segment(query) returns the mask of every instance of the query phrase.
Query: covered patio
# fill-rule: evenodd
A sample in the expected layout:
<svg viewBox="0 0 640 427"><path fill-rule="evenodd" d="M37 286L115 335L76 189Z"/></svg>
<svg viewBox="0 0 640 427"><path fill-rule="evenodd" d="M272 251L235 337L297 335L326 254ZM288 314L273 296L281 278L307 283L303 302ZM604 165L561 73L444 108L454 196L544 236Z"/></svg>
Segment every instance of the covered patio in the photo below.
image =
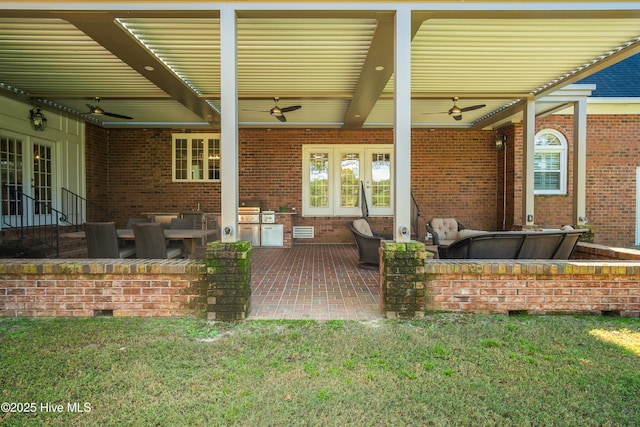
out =
<svg viewBox="0 0 640 427"><path fill-rule="evenodd" d="M396 242L410 242L412 195L433 216L453 215L475 228L538 226L534 187L534 139L537 119L569 109L572 155L565 200L571 205L560 220L576 224L590 216L586 183L586 90L570 87L580 79L640 52L639 11L636 2L503 2L281 2L145 3L125 12L121 2L56 4L55 11L31 10L28 4L2 3L2 54L2 121L25 147L24 170L14 171L22 180L11 183L27 191L41 147L53 147L52 204L63 186L91 200L105 200L120 223L128 216L170 208L178 213L196 209L219 214L223 243L240 242L238 215L239 198L262 198L266 206L296 208L293 226L316 227L316 242L340 241L346 219L357 217L360 206L341 206L339 178L327 186L327 205L314 205L305 192L311 179L307 169L315 153L305 151L307 145L328 145L337 160L340 147L389 145L388 164L393 165L382 215ZM316 245L313 253L304 245L295 245L292 250L255 248L253 262L251 317L374 318L379 315L377 274L356 269L352 246ZM186 161L183 169L177 168L173 134L216 133L209 157ZM20 110L31 103L44 108L50 124L46 132L34 131ZM82 316L108 303L89 301L75 304ZM508 142L503 157L496 154L493 140ZM44 55L40 44L46 39L52 48ZM276 98L281 99L287 116L284 121ZM139 304L127 296L120 296L125 303ZM80 264L93 268L94 261L81 260ZM435 160L454 159L448 165ZM136 268L145 261L130 261Z"/></svg>
<svg viewBox="0 0 640 427"><path fill-rule="evenodd" d="M441 2L354 2L345 4L332 1L286 2L245 1L141 4L123 9L123 3L106 1L59 4L47 11L28 7L32 2L0 4L3 11L0 87L3 95L40 106L48 117L47 132L29 132L29 122L18 113L3 118L14 131L59 142L52 165L69 165L53 172L52 204L56 202L59 186L111 205L117 222L141 212L159 212L169 207L179 213L197 208L220 215L224 241L238 241L238 201L260 196L272 210L283 203L298 209L294 225L309 226L353 213L354 206L309 206L301 152L307 144L394 145L388 156L393 167L387 204L379 208L392 224L388 229L399 242L409 238L399 231L410 225L411 187L417 188L415 199L434 216L455 215L471 227L495 228L502 211L509 211L507 225L538 225L533 188L535 121L562 109L571 110L573 158L568 194L572 207L566 215L573 224L590 215L585 192L585 95L565 88L587 76L640 52L638 25L640 14L636 2L567 2L547 1ZM452 172L461 179L451 188L440 185L436 199L424 184L440 178L447 185L452 167L416 157L436 153L441 158L481 159L480 169L492 171L499 167L491 146L498 134L508 139L509 155L517 166L507 172L518 179L501 186L495 173L478 180L476 171ZM212 165L204 180L205 163L194 160L182 169L171 163L170 133L219 132L220 146L211 152ZM506 187L512 191L503 209L485 191L472 201L468 186L481 181L493 190ZM451 194L464 191L465 195L455 207L448 206ZM481 202L487 205L481 215L464 207ZM38 151L26 149L26 166ZM19 111L19 106L8 102L5 111ZM36 172L24 170L25 182ZM319 238L339 240L337 233ZM158 173L176 167L174 175ZM285 171L275 170L290 159ZM42 40L50 47L43 55ZM286 187L278 181L286 173Z"/></svg>

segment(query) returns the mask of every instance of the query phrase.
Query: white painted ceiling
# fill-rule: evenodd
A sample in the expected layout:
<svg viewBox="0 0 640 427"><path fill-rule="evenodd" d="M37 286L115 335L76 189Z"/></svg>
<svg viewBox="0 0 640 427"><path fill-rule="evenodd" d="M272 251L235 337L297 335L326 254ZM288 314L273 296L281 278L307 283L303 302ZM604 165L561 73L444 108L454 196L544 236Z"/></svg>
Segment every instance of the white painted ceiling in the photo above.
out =
<svg viewBox="0 0 640 427"><path fill-rule="evenodd" d="M0 94L25 98L46 109L60 109L105 127L216 127L220 119L220 20L218 10L168 11L164 10L124 11L48 11L18 10L0 9ZM413 12L411 85L412 89L411 120L415 127L495 127L494 117L510 117L497 112L507 110L517 117L514 105L522 99L540 97L640 51L640 10L606 10L600 1L597 11L574 2L565 10L471 11L467 10L419 11ZM372 10L328 11L239 11L237 30L238 115L240 127L389 127L393 125L393 12ZM279 106L302 105L301 109L287 113L285 124L267 113L274 105L273 97L280 97ZM460 97L457 105L461 108L479 104L485 107L465 112L459 122L447 115L454 96ZM100 107L109 112L134 117L130 120L88 114L87 104L95 105L95 97L101 98Z"/></svg>

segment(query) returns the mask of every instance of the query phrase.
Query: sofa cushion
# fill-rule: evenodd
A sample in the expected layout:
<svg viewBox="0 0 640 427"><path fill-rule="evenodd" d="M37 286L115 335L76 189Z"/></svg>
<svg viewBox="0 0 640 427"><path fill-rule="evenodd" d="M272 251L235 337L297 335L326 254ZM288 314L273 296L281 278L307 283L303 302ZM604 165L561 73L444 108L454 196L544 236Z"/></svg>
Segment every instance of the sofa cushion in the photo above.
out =
<svg viewBox="0 0 640 427"><path fill-rule="evenodd" d="M440 239L438 245L441 248L445 248L449 246L458 239Z"/></svg>
<svg viewBox="0 0 640 427"><path fill-rule="evenodd" d="M466 229L464 229L457 232L457 239L461 239L469 236L479 234L486 233L486 231L478 230Z"/></svg>
<svg viewBox="0 0 640 427"><path fill-rule="evenodd" d="M440 242L447 240L453 241L457 239L458 229L458 223L456 219L452 218L435 218L430 221L430 224L434 232L438 234L438 238Z"/></svg>
<svg viewBox="0 0 640 427"><path fill-rule="evenodd" d="M364 235L371 237L373 236L373 234L369 224L365 219L359 219L353 221L353 227L359 232Z"/></svg>

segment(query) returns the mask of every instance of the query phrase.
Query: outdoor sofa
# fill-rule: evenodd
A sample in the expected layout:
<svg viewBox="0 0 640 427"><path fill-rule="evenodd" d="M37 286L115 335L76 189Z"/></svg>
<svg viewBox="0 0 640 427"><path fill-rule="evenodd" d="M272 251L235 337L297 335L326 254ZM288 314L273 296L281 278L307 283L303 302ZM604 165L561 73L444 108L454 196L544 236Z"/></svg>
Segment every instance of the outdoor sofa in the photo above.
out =
<svg viewBox="0 0 640 427"><path fill-rule="evenodd" d="M563 229L539 231L521 231L489 232L466 230L465 234L450 244L442 245L438 247L440 258L449 259L563 259L570 259L581 235L588 230L565 227Z"/></svg>

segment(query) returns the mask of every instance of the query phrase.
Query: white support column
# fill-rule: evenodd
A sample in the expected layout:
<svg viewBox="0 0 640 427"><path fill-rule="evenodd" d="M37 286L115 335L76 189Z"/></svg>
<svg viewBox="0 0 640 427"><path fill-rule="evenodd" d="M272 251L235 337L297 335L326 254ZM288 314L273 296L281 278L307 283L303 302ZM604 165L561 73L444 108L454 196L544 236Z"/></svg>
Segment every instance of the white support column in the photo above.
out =
<svg viewBox="0 0 640 427"><path fill-rule="evenodd" d="M411 235L411 199L410 195L411 189L411 10L407 8L396 10L395 25L395 49L394 58L395 94L394 98L395 102L394 109L395 118L394 139L394 192L395 196L394 207L394 240L400 242L410 241Z"/></svg>
<svg viewBox="0 0 640 427"><path fill-rule="evenodd" d="M238 208L239 202L238 179L238 130L237 125L238 121L237 88L237 20L235 10L232 6L223 6L220 10L220 43L221 85L221 156L223 160L221 164L221 230L223 242L237 242L238 230Z"/></svg>
<svg viewBox="0 0 640 427"><path fill-rule="evenodd" d="M587 140L586 136L587 130L587 105L586 98L581 98L574 103L574 124L573 147L573 224L584 224L586 216L586 150Z"/></svg>
<svg viewBox="0 0 640 427"><path fill-rule="evenodd" d="M534 211L535 198L534 197L534 158L535 121L535 101L532 99L527 99L525 105L523 115L523 181L522 224L529 226L534 225L535 220Z"/></svg>

